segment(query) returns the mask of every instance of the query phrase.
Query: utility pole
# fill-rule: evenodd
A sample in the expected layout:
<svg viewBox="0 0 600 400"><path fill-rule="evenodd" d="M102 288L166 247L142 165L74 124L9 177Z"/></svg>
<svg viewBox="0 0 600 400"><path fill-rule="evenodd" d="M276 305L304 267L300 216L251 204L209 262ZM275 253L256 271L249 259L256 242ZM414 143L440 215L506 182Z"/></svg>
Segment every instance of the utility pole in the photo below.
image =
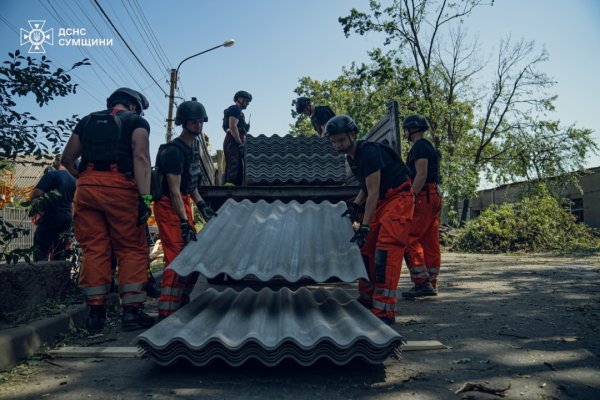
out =
<svg viewBox="0 0 600 400"><path fill-rule="evenodd" d="M171 142L173 133L173 123L174 119L173 117L174 101L175 93L177 78L177 69L171 69L170 78L170 85L169 100L168 111L167 126L166 141L167 143Z"/></svg>
<svg viewBox="0 0 600 400"><path fill-rule="evenodd" d="M167 143L172 140L173 132L173 124L174 120L173 115L175 92L176 91L178 74L179 69L184 62L192 58L208 52L221 47L232 47L235 43L235 39L229 39L223 43L201 52L195 54L186 58L180 62L176 69L171 69L170 78L170 85L169 100L168 109L167 126L166 141Z"/></svg>

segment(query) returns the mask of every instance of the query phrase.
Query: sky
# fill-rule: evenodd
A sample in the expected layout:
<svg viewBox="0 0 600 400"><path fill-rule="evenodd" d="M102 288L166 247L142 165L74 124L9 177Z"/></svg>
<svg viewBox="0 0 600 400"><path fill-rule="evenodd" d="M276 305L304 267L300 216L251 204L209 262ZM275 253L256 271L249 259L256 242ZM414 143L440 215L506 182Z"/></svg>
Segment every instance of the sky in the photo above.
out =
<svg viewBox="0 0 600 400"><path fill-rule="evenodd" d="M203 129L208 133L213 151L221 149L224 136L221 126L224 109L231 105L235 91L246 90L254 96L245 114L251 121L251 134L285 135L292 123L291 105L299 79L305 75L321 81L338 78L344 66L368 61L367 50L382 46L383 36L377 34L344 36L338 17L348 15L352 8L368 12L368 0L311 0L295 1L273 0L195 0L97 0L151 75L145 72L94 5L94 0L20 0L0 0L0 52L5 60L8 53L18 49L27 54L31 44L20 45L20 28L30 32L29 20L44 20L43 31L53 29L53 45L44 44L45 55L57 66L65 68L84 58L89 58L92 65L78 68L72 74L74 82L80 84L77 94L62 98L41 109L30 98L18 99L17 109L30 111L41 120L59 120L74 114L82 115L105 108L105 99L116 87L127 86L141 91L149 98L150 108L145 115L151 126L151 155L153 160L159 145L165 141L170 69L187 57L233 39L237 42L230 48L221 47L186 61L180 68L177 96L188 99L194 96L205 106L209 118ZM464 22L470 35L480 42L482 59L489 59L502 38L534 40L540 50L545 47L551 59L541 69L557 81L552 91L558 95L554 117L566 125L573 124L594 130L594 138L600 144L600 120L597 116L600 90L600 56L597 41L600 37L600 2L595 0L496 0L493 7L480 6ZM113 39L113 45L87 47L59 44L59 39ZM74 37L57 36L61 28L85 29L87 35ZM600 155L587 159L587 167L600 166ZM38 58L43 54L29 54Z"/></svg>

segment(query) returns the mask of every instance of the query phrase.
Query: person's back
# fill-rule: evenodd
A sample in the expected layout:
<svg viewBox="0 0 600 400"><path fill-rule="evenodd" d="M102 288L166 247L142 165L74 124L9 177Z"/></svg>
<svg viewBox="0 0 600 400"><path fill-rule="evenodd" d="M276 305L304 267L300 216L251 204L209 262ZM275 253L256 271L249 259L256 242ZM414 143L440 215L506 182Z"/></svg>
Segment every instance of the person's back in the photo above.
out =
<svg viewBox="0 0 600 400"><path fill-rule="evenodd" d="M91 311L85 324L89 332L99 332L104 328L106 320L106 303L112 275L110 257L114 251L119 268L119 291L122 307L122 330L134 330L151 326L154 319L141 311L147 295L143 288L147 281L148 245L146 239L145 225L150 214L150 186L149 123L140 115L149 105L140 93L128 88L119 88L107 98L107 109L84 117L76 126L63 153L62 164L74 175L79 177L74 201L75 221L75 236L83 251L83 257L79 283ZM81 156L80 168L75 168L75 161Z"/></svg>
<svg viewBox="0 0 600 400"><path fill-rule="evenodd" d="M324 135L323 134L324 127L330 119L336 116L332 109L328 106L315 106L312 114L310 118L314 129L315 129L320 136Z"/></svg>
<svg viewBox="0 0 600 400"><path fill-rule="evenodd" d="M76 184L75 178L65 170L52 170L43 175L32 193L32 199L40 198L44 195L48 196L48 201L44 201L43 212L37 223L37 227L34 236L34 261L47 260L49 255L52 260L64 260L65 256L64 251L66 247L67 241L65 234L71 227L72 219L72 207ZM56 196L50 193L57 192Z"/></svg>
<svg viewBox="0 0 600 400"><path fill-rule="evenodd" d="M245 138L249 130L249 125L245 120L243 110L246 109L252 100L252 94L242 90L235 93L233 100L235 104L224 110L223 128L226 133L223 145L225 160L225 169L223 179L225 186L234 186L243 184L244 174L244 166L243 162L245 149Z"/></svg>
<svg viewBox="0 0 600 400"><path fill-rule="evenodd" d="M70 173L63 169L47 172L40 180L36 187L42 190L46 193L55 190L61 195L54 200L48 203L44 210L44 216L50 216L59 213L72 213L72 208L76 185L76 180Z"/></svg>

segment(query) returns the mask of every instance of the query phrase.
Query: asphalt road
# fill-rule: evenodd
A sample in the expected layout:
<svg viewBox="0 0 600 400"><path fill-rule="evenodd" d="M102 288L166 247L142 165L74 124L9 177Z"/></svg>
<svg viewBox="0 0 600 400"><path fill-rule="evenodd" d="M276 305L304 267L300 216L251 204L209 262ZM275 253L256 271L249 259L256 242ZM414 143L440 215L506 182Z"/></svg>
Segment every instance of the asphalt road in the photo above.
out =
<svg viewBox="0 0 600 400"><path fill-rule="evenodd" d="M407 397L414 399L499 399L499 396L480 391L496 389L508 399L599 399L600 393L600 255L559 257L544 255L484 255L444 254L440 293L438 297L415 301L399 300L400 313L394 328L409 340L439 340L450 348L443 350L404 352L401 359L389 359L382 365L373 366L357 362L341 367L323 361L309 367L301 367L288 361L270 369L252 361L236 369L218 361L202 369L183 362L167 368L158 366L148 359L48 359L42 355L0 376L0 399L15 399L210 399L395 399ZM72 336L62 345L130 346L135 333L122 334L116 323L99 337ZM404 268L400 289L406 290L411 286ZM478 390L456 392L469 383L478 384Z"/></svg>

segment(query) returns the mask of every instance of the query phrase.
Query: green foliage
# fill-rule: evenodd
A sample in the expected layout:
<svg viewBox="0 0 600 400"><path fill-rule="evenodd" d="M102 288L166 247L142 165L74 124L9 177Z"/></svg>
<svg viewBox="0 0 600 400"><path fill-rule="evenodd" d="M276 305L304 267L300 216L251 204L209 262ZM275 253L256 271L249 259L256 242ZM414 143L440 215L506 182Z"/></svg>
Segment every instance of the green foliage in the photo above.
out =
<svg viewBox="0 0 600 400"><path fill-rule="evenodd" d="M500 184L520 179L543 179L560 176L572 181L574 172L583 169L586 157L598 150L591 130L562 125L548 117L555 109L556 96L550 91L556 83L540 69L549 58L545 50L538 50L533 42L501 40L497 55L488 58L496 62L489 77L482 77L486 56L482 55L475 39L469 39L466 33L466 22L475 8L494 4L480 0L465 0L461 2L450 2L439 0L425 0L418 2L369 0L367 12L351 9L349 15L338 18L345 35L375 33L384 37L382 46L369 52L371 64L343 68L340 77L331 81L318 82L306 77L300 79L295 92L317 99L316 103L331 104L336 112L350 114L358 123L361 134L367 131L385 114L384 105L391 99L398 101L401 118L413 113L424 114L429 120L432 129L426 135L441 153L442 186L448 203L458 212L460 205L464 205L458 223L465 222L470 197L474 197L481 179ZM292 129L297 134L310 134L312 130L301 115Z"/></svg>
<svg viewBox="0 0 600 400"><path fill-rule="evenodd" d="M37 119L29 112L18 112L15 108L17 104L14 98L33 95L37 104L41 107L46 105L55 98L67 96L76 92L77 85L71 82L71 78L67 71L60 68L52 69L50 60L43 56L38 60L22 56L18 50L13 53L9 53L9 59L0 66L0 169L9 167L19 154L33 154L39 159L50 154L60 153L65 142L77 123L76 115L64 120L42 122ZM15 238L27 231L0 219L0 244L1 248L0 261L3 257L8 263L15 263L21 256L29 263L30 249L18 249L11 252L6 251L8 244ZM90 64L85 59L74 64L71 69Z"/></svg>
<svg viewBox="0 0 600 400"><path fill-rule="evenodd" d="M555 197L551 195L544 185L540 185L536 191L524 197L520 202L508 203L486 209L480 216L468 222L465 227L460 230L454 244L454 250L472 252L503 252L526 251L564 251L588 249L600 247L600 240L586 225L577 223L575 217L566 210Z"/></svg>

